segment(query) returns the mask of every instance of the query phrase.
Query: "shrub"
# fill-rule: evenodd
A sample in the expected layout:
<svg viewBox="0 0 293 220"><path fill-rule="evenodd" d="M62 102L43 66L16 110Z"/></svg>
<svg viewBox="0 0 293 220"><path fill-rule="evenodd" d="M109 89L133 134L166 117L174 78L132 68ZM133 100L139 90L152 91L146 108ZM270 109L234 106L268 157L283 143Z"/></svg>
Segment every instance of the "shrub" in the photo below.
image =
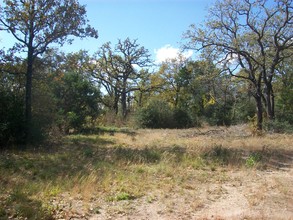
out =
<svg viewBox="0 0 293 220"><path fill-rule="evenodd" d="M215 126L213 125L221 126L223 125L228 126L232 124L232 108L231 103L227 103L226 105L222 104L217 104L208 106L205 110L206 110L204 116L205 116L207 121L210 125Z"/></svg>
<svg viewBox="0 0 293 220"><path fill-rule="evenodd" d="M96 86L88 77L88 76L73 72L67 72L62 79L62 82L57 81L53 83L53 90L54 96L58 110L58 118L57 122L60 129L67 132L71 129L78 132L82 130L87 123L87 119L90 118L94 121L98 116L100 112L99 100L100 96L100 91Z"/></svg>
<svg viewBox="0 0 293 220"><path fill-rule="evenodd" d="M193 125L193 121L189 113L185 110L180 108L174 109L172 109L168 103L162 100L155 99L151 99L147 106L143 108L139 111L138 112L136 116L136 120L139 127L148 128L187 128L192 126Z"/></svg>
<svg viewBox="0 0 293 220"><path fill-rule="evenodd" d="M264 128L266 131L278 133L293 133L293 125L286 121L273 120L269 120L269 121L264 122Z"/></svg>
<svg viewBox="0 0 293 220"><path fill-rule="evenodd" d="M258 152L250 154L248 158L246 159L245 164L246 166L251 168L257 165L262 159L262 155L259 153Z"/></svg>
<svg viewBox="0 0 293 220"><path fill-rule="evenodd" d="M180 109L175 109L174 111L173 118L174 116L175 127L178 128L186 128L191 127L193 123L192 122L191 116L189 114L186 110Z"/></svg>
<svg viewBox="0 0 293 220"><path fill-rule="evenodd" d="M173 115L172 109L171 108L168 104L167 102L160 100L154 99L149 102L147 106L143 108L138 112L137 119L139 126L145 128L170 128L174 126Z"/></svg>
<svg viewBox="0 0 293 220"><path fill-rule="evenodd" d="M12 94L7 93L9 92L2 91L0 94L0 106L1 104L0 113L0 148L8 145L9 144L15 143L19 143L24 141L24 116L23 112L24 112L22 97Z"/></svg>

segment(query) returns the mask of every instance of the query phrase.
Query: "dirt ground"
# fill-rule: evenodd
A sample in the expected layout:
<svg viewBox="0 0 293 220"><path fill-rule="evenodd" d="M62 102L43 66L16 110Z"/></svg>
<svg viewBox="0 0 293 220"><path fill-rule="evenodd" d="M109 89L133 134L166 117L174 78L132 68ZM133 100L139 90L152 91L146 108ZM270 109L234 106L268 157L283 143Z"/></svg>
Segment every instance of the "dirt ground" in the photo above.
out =
<svg viewBox="0 0 293 220"><path fill-rule="evenodd" d="M101 220L113 219L122 220L130 219L149 220L198 219L257 219L288 220L293 219L293 157L292 150L285 151L281 160L270 160L266 169L242 169L220 168L216 172L212 170L200 171L192 169L186 170L186 172L190 178L179 186L171 183L169 188L160 189L159 186L155 191L148 192L143 196L138 198L120 201L107 201L100 195L94 195L90 201L86 201L81 198L71 198L70 195L63 194L63 209L71 210L71 213L58 219L78 219ZM203 175L208 180L204 183L200 183L196 179ZM192 138L190 133L184 135L184 138ZM293 144L289 148L293 149ZM211 177L209 182L207 177Z"/></svg>
<svg viewBox="0 0 293 220"><path fill-rule="evenodd" d="M278 219L283 220L288 219L293 219L293 196L293 179L293 173L292 168L286 170L260 172L262 171L255 171L249 174L240 172L232 172L227 174L230 181L227 183L210 183L204 186L190 186L185 189L176 189L168 194L161 194L160 189L152 195L152 201L145 197L132 201L122 201L104 204L100 206L99 214L90 215L89 217L84 216L84 219L98 220L107 219L139 219L144 220L159 219L163 220L176 219L249 219ZM280 191L285 191L288 196L285 200L282 193L280 196Z"/></svg>

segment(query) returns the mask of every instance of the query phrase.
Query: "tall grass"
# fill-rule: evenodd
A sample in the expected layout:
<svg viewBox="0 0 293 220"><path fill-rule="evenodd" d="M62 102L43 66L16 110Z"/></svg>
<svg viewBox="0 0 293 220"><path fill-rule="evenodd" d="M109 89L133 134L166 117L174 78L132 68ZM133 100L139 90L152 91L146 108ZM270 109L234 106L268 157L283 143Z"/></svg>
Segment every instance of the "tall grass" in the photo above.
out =
<svg viewBox="0 0 293 220"><path fill-rule="evenodd" d="M143 130L111 133L106 133L102 135L74 135L66 137L50 150L44 150L8 151L0 153L0 219L6 219L10 218L17 219L25 218L30 219L53 219L58 208L54 201L64 194L69 193L71 197L79 196L88 201L98 196L105 201L112 201L131 200L146 196L160 188L167 192L177 187L192 187L190 182L200 184L215 181L230 181L225 176L225 170L238 169L248 170L253 169L265 169L269 166L270 158L284 160L282 152L289 152L293 137L279 134L271 136L253 137L234 134L219 127L212 132L204 129L200 131L195 129L181 130Z"/></svg>

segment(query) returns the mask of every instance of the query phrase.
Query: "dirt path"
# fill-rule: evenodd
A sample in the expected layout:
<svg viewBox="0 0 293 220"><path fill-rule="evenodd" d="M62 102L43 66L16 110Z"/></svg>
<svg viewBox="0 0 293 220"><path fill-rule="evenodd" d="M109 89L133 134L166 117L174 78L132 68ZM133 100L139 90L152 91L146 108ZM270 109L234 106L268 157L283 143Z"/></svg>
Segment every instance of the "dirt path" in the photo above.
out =
<svg viewBox="0 0 293 220"><path fill-rule="evenodd" d="M89 202L73 199L69 209L73 211L66 216L58 219L71 219L108 220L112 219L123 220L132 219L147 220L151 220L155 219L164 220L176 219L180 220L187 219L214 219L218 220L227 219L254 219L289 220L293 219L293 181L293 171L291 166L290 169L285 170L265 171L260 171L254 170L249 173L242 171L230 171L225 174L228 181L221 183L214 183L210 182L202 185L197 186L192 184L184 187L172 188L169 193L157 189L157 191L136 199L132 200L109 202L104 201L98 198Z"/></svg>

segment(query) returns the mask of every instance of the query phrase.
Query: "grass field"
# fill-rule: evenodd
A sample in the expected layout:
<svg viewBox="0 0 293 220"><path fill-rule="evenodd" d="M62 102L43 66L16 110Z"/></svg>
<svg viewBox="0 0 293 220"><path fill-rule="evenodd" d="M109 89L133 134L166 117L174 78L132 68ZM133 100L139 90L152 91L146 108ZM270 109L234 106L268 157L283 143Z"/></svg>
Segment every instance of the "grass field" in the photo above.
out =
<svg viewBox="0 0 293 220"><path fill-rule="evenodd" d="M0 219L293 219L293 174L292 170L293 158L293 134L265 134L261 136L253 136L245 125L228 127L210 127L197 129L175 130L138 130L118 129L98 135L70 135L37 149L29 149L22 151L12 150L0 153Z"/></svg>

